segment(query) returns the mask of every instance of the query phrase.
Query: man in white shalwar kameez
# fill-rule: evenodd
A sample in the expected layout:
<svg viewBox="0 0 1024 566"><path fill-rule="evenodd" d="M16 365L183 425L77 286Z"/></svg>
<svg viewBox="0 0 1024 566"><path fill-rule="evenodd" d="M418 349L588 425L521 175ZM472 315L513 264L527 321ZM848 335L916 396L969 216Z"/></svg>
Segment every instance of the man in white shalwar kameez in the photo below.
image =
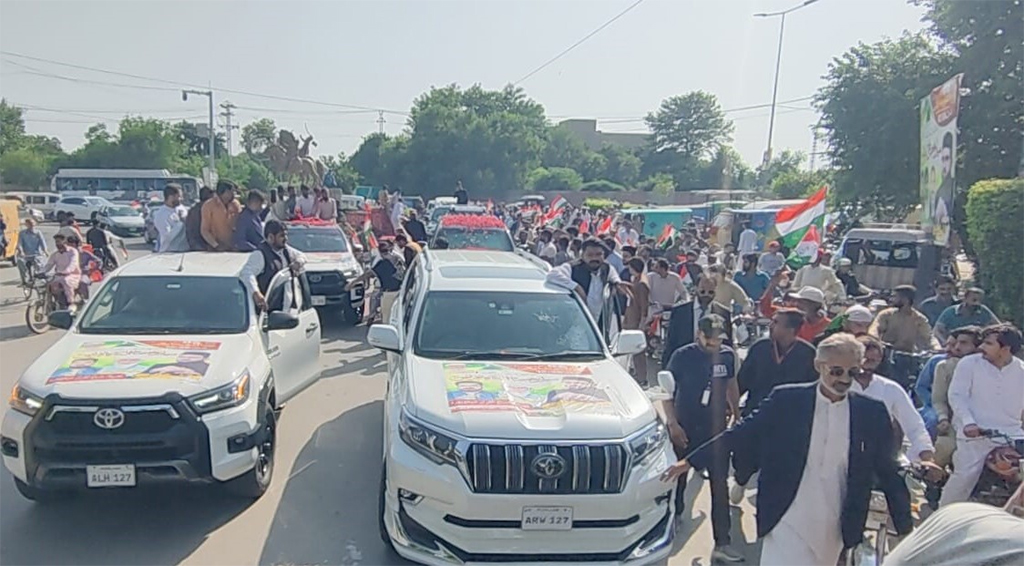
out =
<svg viewBox="0 0 1024 566"><path fill-rule="evenodd" d="M883 403L860 394L848 394L855 378L860 374L864 348L851 334L839 333L819 344L814 362L820 380L810 384L790 384L777 386L757 410L719 438L735 450L750 450L755 456L750 465L759 468L757 508L758 537L763 538L761 566L835 565L844 549L861 543L872 489L877 487L885 492L897 533L906 534L912 529L909 492L898 472L891 419ZM685 458L665 471L663 478L669 482L690 468ZM716 438L688 452L690 456L715 442ZM737 469L738 476L751 471Z"/></svg>

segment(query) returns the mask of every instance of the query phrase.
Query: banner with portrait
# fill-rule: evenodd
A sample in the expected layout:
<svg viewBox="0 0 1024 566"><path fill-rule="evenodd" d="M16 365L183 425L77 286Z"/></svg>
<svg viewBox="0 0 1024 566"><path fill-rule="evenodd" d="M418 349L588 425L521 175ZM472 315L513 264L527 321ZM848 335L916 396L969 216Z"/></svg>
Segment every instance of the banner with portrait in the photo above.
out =
<svg viewBox="0 0 1024 566"><path fill-rule="evenodd" d="M935 244L944 246L948 244L951 230L951 220L956 189L955 172L958 133L957 125L962 74L958 74L933 90L930 94L922 99L920 109L921 126L920 141L921 154L920 165L920 195L922 207L922 223L924 230L932 236Z"/></svg>

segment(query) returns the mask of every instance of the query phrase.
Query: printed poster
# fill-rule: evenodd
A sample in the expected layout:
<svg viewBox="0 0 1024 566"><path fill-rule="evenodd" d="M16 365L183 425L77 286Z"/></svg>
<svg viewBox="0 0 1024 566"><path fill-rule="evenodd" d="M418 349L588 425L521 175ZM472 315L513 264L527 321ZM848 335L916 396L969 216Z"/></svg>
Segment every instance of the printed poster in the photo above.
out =
<svg viewBox="0 0 1024 566"><path fill-rule="evenodd" d="M567 413L616 414L615 406L605 389L594 380L589 367L575 364L503 363L444 363L444 371L448 403L451 412L517 412L532 416L559 416Z"/></svg>
<svg viewBox="0 0 1024 566"><path fill-rule="evenodd" d="M963 75L958 74L935 89L921 101L921 124L920 195L922 207L922 224L925 231L931 234L935 244L945 246L949 242L953 205L956 191L955 174L958 134L957 125L959 106L960 86Z"/></svg>
<svg viewBox="0 0 1024 566"><path fill-rule="evenodd" d="M99 340L82 343L69 357L47 380L47 384L55 383L133 379L182 379L194 381L200 381L209 369L211 356L220 348L221 343L216 341L152 340Z"/></svg>

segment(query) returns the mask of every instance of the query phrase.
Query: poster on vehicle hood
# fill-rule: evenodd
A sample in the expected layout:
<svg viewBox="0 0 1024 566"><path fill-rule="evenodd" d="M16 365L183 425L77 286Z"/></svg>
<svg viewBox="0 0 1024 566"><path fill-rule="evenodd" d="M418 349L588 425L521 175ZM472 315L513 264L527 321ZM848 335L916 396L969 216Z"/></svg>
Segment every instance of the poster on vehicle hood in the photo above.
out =
<svg viewBox="0 0 1024 566"><path fill-rule="evenodd" d="M218 341L157 340L98 340L84 342L75 349L64 363L55 370L47 380L47 384L73 382L117 380L128 379L181 379L193 381L200 381L209 369L210 359L222 345Z"/></svg>
<svg viewBox="0 0 1024 566"><path fill-rule="evenodd" d="M958 74L933 90L921 100L920 113L921 126L920 139L920 195L922 206L922 224L925 231L931 235L935 244L945 246L949 240L955 193L955 170L958 135L957 127L961 79L964 74Z"/></svg>
<svg viewBox="0 0 1024 566"><path fill-rule="evenodd" d="M444 372L448 404L451 412L518 412L531 416L559 416L568 413L615 414L615 408L607 392L593 377L589 366L576 364L504 363L444 363Z"/></svg>

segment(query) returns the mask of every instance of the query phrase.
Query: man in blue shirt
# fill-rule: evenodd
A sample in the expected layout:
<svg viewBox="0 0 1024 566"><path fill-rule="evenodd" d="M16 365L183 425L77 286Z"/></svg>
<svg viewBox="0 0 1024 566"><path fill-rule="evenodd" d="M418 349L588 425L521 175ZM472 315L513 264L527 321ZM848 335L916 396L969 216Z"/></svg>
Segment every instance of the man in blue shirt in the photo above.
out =
<svg viewBox="0 0 1024 566"><path fill-rule="evenodd" d="M18 236L17 253L19 261L17 263L22 282L28 284L26 280L27 274L27 263L32 262L36 268L41 266L49 255L45 239L41 233L36 228L36 221L32 218L25 218L25 229L21 230Z"/></svg>
<svg viewBox="0 0 1024 566"><path fill-rule="evenodd" d="M960 303L955 296L956 286L955 282L951 277L943 275L938 278L934 285L935 291L935 295L924 300L921 304L919 310L928 318L929 324L934 327L941 314L949 307Z"/></svg>
<svg viewBox="0 0 1024 566"><path fill-rule="evenodd" d="M762 271L758 270L758 266L759 255L755 253L748 254L743 257L742 270L734 275L734 280L744 291L750 299L756 302L764 295L770 284L770 279L769 275Z"/></svg>
<svg viewBox="0 0 1024 566"><path fill-rule="evenodd" d="M263 231L263 224L260 214L263 208L264 196L258 190L250 190L246 200L246 206L238 216L236 222L233 234L233 246L235 251L244 252L256 251L264 240Z"/></svg>
<svg viewBox="0 0 1024 566"><path fill-rule="evenodd" d="M978 326L983 328L999 322L999 320L990 309L983 304L985 293L981 288L973 287L966 291L962 303L948 307L940 315L934 326L934 335L941 343L945 343L952 331L965 326Z"/></svg>
<svg viewBox="0 0 1024 566"><path fill-rule="evenodd" d="M672 401L665 401L664 408L670 436L677 454L682 457L688 447L698 446L726 429L729 419L738 416L738 387L736 379L736 361L734 351L723 343L726 334L724 318L714 313L701 318L697 324L697 342L680 348L673 353L667 367L673 376L675 387ZM703 452L708 456L692 462L695 468L709 470L712 504L711 515L715 545L712 558L717 561L734 562L743 561L742 555L731 548L729 504L727 481L729 469L729 451L723 443L716 443L716 448ZM679 478L676 496L676 516L682 513L687 474Z"/></svg>
<svg viewBox="0 0 1024 566"><path fill-rule="evenodd" d="M956 342L951 339L945 343L945 352L931 357L924 365L914 385L914 392L918 402L922 404L918 411L924 421L926 428L933 439L936 437L937 415L932 403L932 392L935 370L937 366L951 355Z"/></svg>

